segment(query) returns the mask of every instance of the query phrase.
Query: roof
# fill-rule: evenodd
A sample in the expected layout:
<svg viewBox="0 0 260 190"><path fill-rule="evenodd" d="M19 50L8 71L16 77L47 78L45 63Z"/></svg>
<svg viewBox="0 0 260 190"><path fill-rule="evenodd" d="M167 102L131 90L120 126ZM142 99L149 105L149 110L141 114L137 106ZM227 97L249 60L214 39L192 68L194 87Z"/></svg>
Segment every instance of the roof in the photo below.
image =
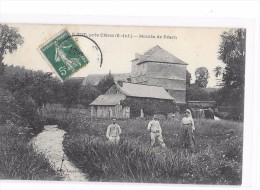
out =
<svg viewBox="0 0 260 190"><path fill-rule="evenodd" d="M132 61L137 61L137 64L139 64L147 62L157 62L168 63L177 64L186 65L188 64L173 55L165 50L159 46L158 45L148 50L142 55L136 54L136 59Z"/></svg>
<svg viewBox="0 0 260 190"><path fill-rule="evenodd" d="M216 103L216 101L214 101L208 100L210 101L207 100L203 101L205 100L201 101L194 101L190 100L192 101L186 101L189 103Z"/></svg>
<svg viewBox="0 0 260 190"><path fill-rule="evenodd" d="M141 84L127 83L123 83L123 85L122 87L118 85L117 85L122 92L123 93L127 96L136 97L152 98L170 100L174 100L174 99L163 87L146 85Z"/></svg>
<svg viewBox="0 0 260 190"><path fill-rule="evenodd" d="M101 95L96 98L90 105L103 105L101 106L107 105L107 106L111 105L115 105L119 103L119 102L125 98L125 95L121 94L110 94L108 95Z"/></svg>
<svg viewBox="0 0 260 190"><path fill-rule="evenodd" d="M98 85L99 81L100 82L102 78L106 76L108 74L92 74L88 75L85 79L84 78L83 85L86 85L88 83L94 85ZM127 81L127 78L130 78L131 73L117 73L115 74L111 74L114 76L114 80L117 81L121 80L122 81Z"/></svg>

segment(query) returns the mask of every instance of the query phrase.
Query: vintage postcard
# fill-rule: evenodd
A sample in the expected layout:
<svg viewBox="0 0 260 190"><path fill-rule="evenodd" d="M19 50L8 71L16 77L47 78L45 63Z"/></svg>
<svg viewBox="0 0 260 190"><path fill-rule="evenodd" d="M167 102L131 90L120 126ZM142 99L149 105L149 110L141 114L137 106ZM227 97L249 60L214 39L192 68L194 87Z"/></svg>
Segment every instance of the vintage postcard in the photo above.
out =
<svg viewBox="0 0 260 190"><path fill-rule="evenodd" d="M219 28L135 26L76 25L4 24L0 25L0 105L0 161L0 179L85 181L104 182L159 183L184 184L242 185L245 69L246 43L247 30L243 28Z"/></svg>

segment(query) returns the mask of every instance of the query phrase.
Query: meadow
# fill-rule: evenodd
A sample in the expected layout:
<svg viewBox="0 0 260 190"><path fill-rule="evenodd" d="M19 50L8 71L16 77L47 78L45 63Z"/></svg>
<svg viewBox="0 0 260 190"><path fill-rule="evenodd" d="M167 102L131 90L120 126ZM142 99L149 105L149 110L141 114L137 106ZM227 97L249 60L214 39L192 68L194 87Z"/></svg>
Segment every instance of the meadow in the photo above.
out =
<svg viewBox="0 0 260 190"><path fill-rule="evenodd" d="M67 156L74 164L84 172L88 174L91 181L135 182L146 183L210 184L219 184L240 185L242 182L242 162L243 140L243 124L238 122L221 120L219 121L200 119L195 120L196 129L195 133L196 143L196 147L194 153L192 154L183 149L179 140L180 132L180 119L164 120L160 121L162 128L164 141L166 144L167 148L163 149L158 146L154 148L150 148L150 138L147 129L148 120L136 119L138 120L120 120L116 122L121 126L122 132L121 139L119 145L111 145L107 140L105 136L107 126L111 123L111 120L91 120L87 118L74 116L70 116L69 119L64 119L59 121L59 126L67 131L63 145Z"/></svg>
<svg viewBox="0 0 260 190"><path fill-rule="evenodd" d="M33 148L30 142L32 136L24 134L19 134L18 126L14 124L2 124L0 127L0 179L17 180L60 180L61 178L52 168L44 156L36 153Z"/></svg>

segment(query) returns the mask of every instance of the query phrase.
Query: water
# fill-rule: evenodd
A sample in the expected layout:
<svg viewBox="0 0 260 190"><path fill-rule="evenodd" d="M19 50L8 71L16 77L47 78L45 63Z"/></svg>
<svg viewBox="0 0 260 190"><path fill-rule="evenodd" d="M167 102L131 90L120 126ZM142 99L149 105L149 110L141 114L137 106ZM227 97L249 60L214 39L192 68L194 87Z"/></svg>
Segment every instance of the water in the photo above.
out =
<svg viewBox="0 0 260 190"><path fill-rule="evenodd" d="M55 171L59 172L65 181L87 181L87 176L83 173L77 168L76 168L74 164L69 161L67 157L64 153L63 146L62 142L63 142L65 131L57 128L57 125L48 125L46 126L45 126L43 131L34 138L32 139L32 143L35 151L38 153L43 154L48 160L51 166Z"/></svg>

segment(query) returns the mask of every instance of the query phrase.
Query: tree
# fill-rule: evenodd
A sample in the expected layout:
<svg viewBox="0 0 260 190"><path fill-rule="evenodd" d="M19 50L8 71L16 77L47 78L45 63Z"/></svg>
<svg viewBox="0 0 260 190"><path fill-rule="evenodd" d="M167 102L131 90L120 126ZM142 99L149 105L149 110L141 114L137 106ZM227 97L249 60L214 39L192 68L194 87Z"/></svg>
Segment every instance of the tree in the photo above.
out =
<svg viewBox="0 0 260 190"><path fill-rule="evenodd" d="M89 83L85 83L87 84L81 86L79 93L79 103L85 106L87 106L97 98L101 93L101 91L95 86Z"/></svg>
<svg viewBox="0 0 260 190"><path fill-rule="evenodd" d="M218 96L217 103L223 105L228 105L236 107L239 115L243 117L244 101L244 94L245 72L245 68L246 34L246 29L232 29L227 32L223 32L221 36L222 41L219 46L218 58L226 65L222 70L222 89L219 91Z"/></svg>
<svg viewBox="0 0 260 190"><path fill-rule="evenodd" d="M246 37L246 33L245 29L232 29L228 32L224 32L221 36L222 40L219 47L219 54L218 59L222 60L225 64L225 67L223 73L223 77L222 81L226 87L235 88L239 88L244 86L245 63L245 57Z"/></svg>
<svg viewBox="0 0 260 190"><path fill-rule="evenodd" d="M223 68L221 66L217 66L213 71L215 73L215 77L217 77L221 76L222 73L223 75Z"/></svg>
<svg viewBox="0 0 260 190"><path fill-rule="evenodd" d="M192 84L188 87L187 88L186 93L186 97L187 101L202 101L211 100L210 93L209 93L203 88L198 87L198 85L196 84Z"/></svg>
<svg viewBox="0 0 260 190"><path fill-rule="evenodd" d="M23 42L23 37L18 33L18 29L13 27L10 27L7 25L0 24L0 74L3 74L4 67L3 58L4 60L4 55L8 53L13 53L18 47L18 45L22 45L24 41Z"/></svg>
<svg viewBox="0 0 260 190"><path fill-rule="evenodd" d="M192 80L191 75L191 74L187 69L186 71L186 85L189 86L190 86L191 82L191 78Z"/></svg>
<svg viewBox="0 0 260 190"><path fill-rule="evenodd" d="M102 91L101 92L101 93L105 93L114 83L114 77L111 73L110 71L109 74L103 77L97 86L98 90Z"/></svg>
<svg viewBox="0 0 260 190"><path fill-rule="evenodd" d="M77 79L70 78L66 80L65 80L62 87L62 93L61 91L62 97L62 101L63 105L69 108L74 105L77 105L79 102L79 92L81 87L82 81Z"/></svg>
<svg viewBox="0 0 260 190"><path fill-rule="evenodd" d="M208 83L209 73L207 68L203 67L200 67L196 69L195 72L195 78L196 76L195 85L196 83L199 87L206 88Z"/></svg>

